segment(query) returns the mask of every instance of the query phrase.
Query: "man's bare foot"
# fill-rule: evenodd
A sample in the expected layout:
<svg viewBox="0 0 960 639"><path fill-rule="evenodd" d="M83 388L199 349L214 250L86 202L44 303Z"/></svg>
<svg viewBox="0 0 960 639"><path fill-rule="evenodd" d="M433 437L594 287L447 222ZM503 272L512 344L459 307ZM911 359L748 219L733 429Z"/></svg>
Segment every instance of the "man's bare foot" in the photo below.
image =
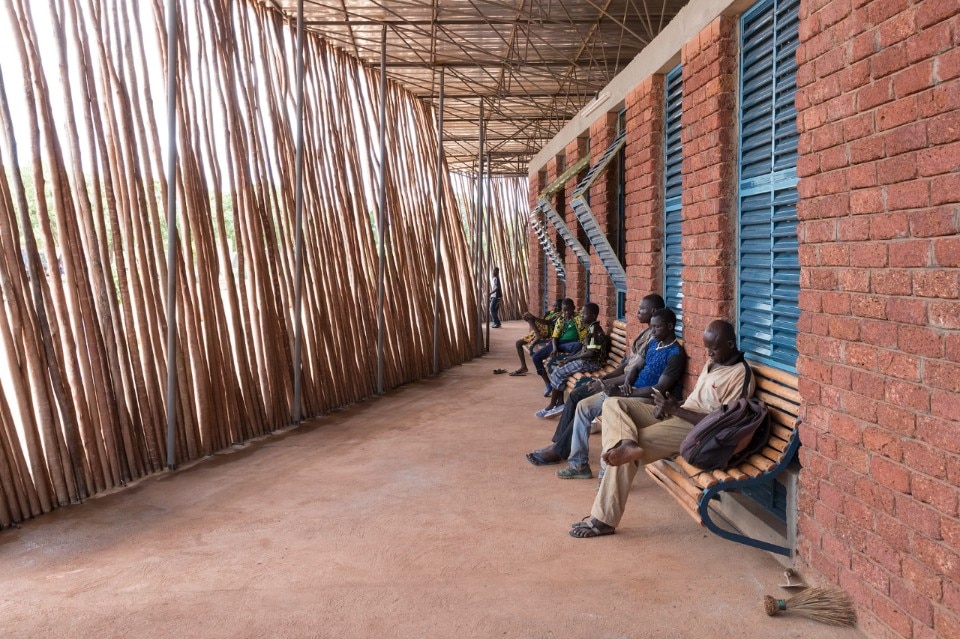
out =
<svg viewBox="0 0 960 639"><path fill-rule="evenodd" d="M617 466L640 460L642 458L644 450L637 443L630 440L622 440L618 444L602 454L601 457L608 465Z"/></svg>

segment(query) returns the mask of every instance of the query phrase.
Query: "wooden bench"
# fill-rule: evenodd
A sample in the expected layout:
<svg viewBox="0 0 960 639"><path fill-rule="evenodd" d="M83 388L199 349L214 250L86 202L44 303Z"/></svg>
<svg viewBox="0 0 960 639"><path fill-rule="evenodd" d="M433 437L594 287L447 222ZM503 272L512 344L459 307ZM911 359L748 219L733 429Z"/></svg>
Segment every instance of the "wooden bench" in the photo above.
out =
<svg viewBox="0 0 960 639"><path fill-rule="evenodd" d="M771 435L763 449L740 464L723 470L704 471L688 463L678 455L671 459L660 460L644 466L647 474L673 497L693 519L720 537L789 557L793 549L720 528L711 518L711 511L720 515L714 501L722 491L739 491L760 485L774 479L788 467L796 455L799 445L797 412L800 400L796 376L767 366L751 363L756 382L756 396L767 404L771 420Z"/></svg>
<svg viewBox="0 0 960 639"><path fill-rule="evenodd" d="M616 369L624 358L630 347L627 342L626 331L626 322L619 320L615 320L609 336L611 341L607 359L605 363L596 371L575 373L568 378L566 385L566 389L568 393L573 391L578 381L583 378L600 377Z"/></svg>

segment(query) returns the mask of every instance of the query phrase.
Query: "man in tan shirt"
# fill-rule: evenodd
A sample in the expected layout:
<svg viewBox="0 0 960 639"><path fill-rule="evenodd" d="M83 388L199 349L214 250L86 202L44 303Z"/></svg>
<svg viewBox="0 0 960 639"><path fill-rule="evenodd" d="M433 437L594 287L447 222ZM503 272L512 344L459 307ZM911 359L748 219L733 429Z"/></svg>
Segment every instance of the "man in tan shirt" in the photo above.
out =
<svg viewBox="0 0 960 639"><path fill-rule="evenodd" d="M656 396L653 406L618 397L607 399L603 406L603 459L608 464L589 518L574 524L570 532L571 536L585 538L612 534L620 522L632 483L640 466L677 453L685 436L699 421L725 404L753 395L755 388L753 376L737 346L737 336L732 325L720 319L709 324L702 339L709 358L688 398L681 404L668 394Z"/></svg>

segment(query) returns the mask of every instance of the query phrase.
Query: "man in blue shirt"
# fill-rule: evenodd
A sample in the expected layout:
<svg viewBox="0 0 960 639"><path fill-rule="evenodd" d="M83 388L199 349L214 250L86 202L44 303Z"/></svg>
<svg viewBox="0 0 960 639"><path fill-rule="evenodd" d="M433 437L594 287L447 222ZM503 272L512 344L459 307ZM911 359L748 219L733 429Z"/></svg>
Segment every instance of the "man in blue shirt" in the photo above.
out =
<svg viewBox="0 0 960 639"><path fill-rule="evenodd" d="M605 386L601 392L581 402L577 407L572 432L571 451L568 458L569 466L557 472L557 476L564 479L587 478L593 477L588 461L590 428L592 420L601 414L604 400L610 397L634 398L636 402L652 403L653 388L678 396L682 387L682 376L686 368L687 356L675 333L676 315L672 310L665 308L654 312L650 321L651 340L637 365L633 367L621 386Z"/></svg>

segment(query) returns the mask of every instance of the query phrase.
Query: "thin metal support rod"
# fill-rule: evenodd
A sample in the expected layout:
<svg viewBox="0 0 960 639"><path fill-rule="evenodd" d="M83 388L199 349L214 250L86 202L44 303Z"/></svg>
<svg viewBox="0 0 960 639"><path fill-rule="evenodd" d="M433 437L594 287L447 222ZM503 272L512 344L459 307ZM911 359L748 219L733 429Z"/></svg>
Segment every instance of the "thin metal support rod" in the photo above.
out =
<svg viewBox="0 0 960 639"><path fill-rule="evenodd" d="M178 244L177 217L177 182L176 177L177 147L176 95L178 71L178 0L166 0L167 59L167 119L168 131L167 150L168 154L166 171L167 189L167 270L168 274L167 289L167 374L166 397L167 425L167 466L170 470L176 467L175 448L176 422L176 385L177 353L176 349L177 327L176 301L177 289L177 271L176 264Z"/></svg>
<svg viewBox="0 0 960 639"><path fill-rule="evenodd" d="M484 338L483 331L483 318L486 310L483 306L489 302L484 296L483 278L487 276L483 269L482 255L483 233L483 208L484 204L483 191L485 132L484 110L485 102L481 99L479 112L478 131L479 143L478 147L477 193L477 203L475 231L475 260L477 275L476 284L477 288L478 308L477 322L478 326L477 343L477 356L481 355L483 351Z"/></svg>
<svg viewBox="0 0 960 639"><path fill-rule="evenodd" d="M492 292L491 274L493 268L491 250L492 218L493 214L492 205L492 183L491 160L488 150L486 165L487 178L486 183L486 201L487 205L486 232L486 249L485 254L486 272L487 276L485 280L487 288L487 295L488 303ZM485 348L488 353L490 349L491 329L492 314L488 312L486 323L486 339Z"/></svg>
<svg viewBox="0 0 960 639"><path fill-rule="evenodd" d="M297 425L301 422L302 396L302 353L303 331L302 311L303 275L303 131L304 61L304 31L303 0L298 0L297 9L296 76L296 136L295 159L295 295L294 306L295 340L293 358L294 390L292 424Z"/></svg>
<svg viewBox="0 0 960 639"><path fill-rule="evenodd" d="M379 119L379 150L380 154L379 175L380 181L379 190L378 230L379 248L378 271L378 318L377 361L377 395L384 395L384 364L383 360L384 342L384 308L385 286L385 248L386 234L385 230L386 218L386 183L387 171L386 148L386 128L387 124L386 109L386 91L387 87L386 74L386 46L387 26L383 25L381 31L380 72Z"/></svg>
<svg viewBox="0 0 960 639"><path fill-rule="evenodd" d="M433 345L433 375L439 374L439 323L440 311L441 241L442 204L443 194L443 141L444 111L444 81L445 69L441 65L438 90L439 96L437 118L437 161L435 206L436 222L434 239L435 247L434 316Z"/></svg>

